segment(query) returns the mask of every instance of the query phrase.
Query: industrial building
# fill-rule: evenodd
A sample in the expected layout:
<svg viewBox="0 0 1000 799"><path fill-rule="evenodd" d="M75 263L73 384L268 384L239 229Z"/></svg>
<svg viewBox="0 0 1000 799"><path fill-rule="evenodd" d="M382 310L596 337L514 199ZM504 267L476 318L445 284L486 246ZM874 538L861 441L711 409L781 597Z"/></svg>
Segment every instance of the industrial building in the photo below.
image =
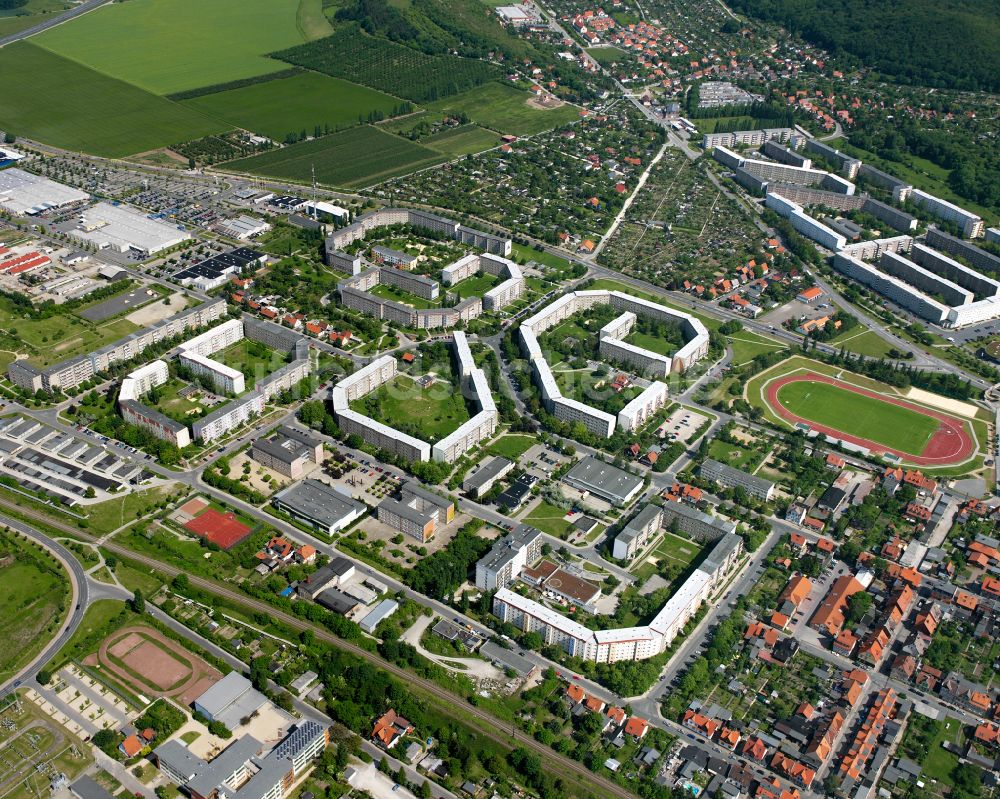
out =
<svg viewBox="0 0 1000 799"><path fill-rule="evenodd" d="M0 208L16 215L31 216L89 200L91 196L86 192L73 188L25 171L19 168L8 168L0 171Z"/></svg>
<svg viewBox="0 0 1000 799"><path fill-rule="evenodd" d="M272 503L277 509L298 520L328 535L334 535L349 526L366 512L366 506L326 483L313 479L308 479L282 490L272 497Z"/></svg>
<svg viewBox="0 0 1000 799"><path fill-rule="evenodd" d="M713 459L706 459L701 465L699 473L703 479L714 482L728 488L741 488L750 496L767 502L772 498L774 491L774 483L717 461Z"/></svg>
<svg viewBox="0 0 1000 799"><path fill-rule="evenodd" d="M192 286L202 291L209 291L229 282L232 276L254 269L268 258L264 253L246 247L242 247L212 257L187 267L175 273L171 278L184 286Z"/></svg>
<svg viewBox="0 0 1000 799"><path fill-rule="evenodd" d="M246 215L241 215L235 218L222 221L217 226L217 230L224 235L240 240L246 240L257 237L271 229L271 225L264 220Z"/></svg>
<svg viewBox="0 0 1000 799"><path fill-rule="evenodd" d="M689 576L648 625L628 628L594 631L547 606L502 587L494 594L493 613L503 621L514 625L525 632L537 632L548 646L558 646L572 656L599 663L608 663L647 659L665 651L706 600L723 584L736 565L743 550L742 538L731 534L720 539L702 564Z"/></svg>
<svg viewBox="0 0 1000 799"><path fill-rule="evenodd" d="M109 249L122 254L129 254L145 259L191 239L191 235L172 224L151 218L140 211L121 205L113 205L107 202L101 202L82 211L76 228L68 232L70 237L84 245L91 245L100 250Z"/></svg>

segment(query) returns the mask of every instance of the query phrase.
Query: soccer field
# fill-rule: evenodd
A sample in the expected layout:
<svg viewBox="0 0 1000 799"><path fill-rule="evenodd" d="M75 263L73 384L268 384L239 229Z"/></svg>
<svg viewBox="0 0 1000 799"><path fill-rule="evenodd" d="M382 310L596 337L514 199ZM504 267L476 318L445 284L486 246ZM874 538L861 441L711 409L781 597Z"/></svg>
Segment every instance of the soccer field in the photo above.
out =
<svg viewBox="0 0 1000 799"><path fill-rule="evenodd" d="M201 96L181 102L186 106L212 117L223 120L233 127L244 128L280 141L288 134L305 130L311 137L316 126L337 130L353 126L367 120L369 112L376 111L389 116L400 101L383 93L336 78L314 73L303 73L294 76Z"/></svg>
<svg viewBox="0 0 1000 799"><path fill-rule="evenodd" d="M107 76L27 42L19 42L0 49L0 75L4 80L0 92L0 128L59 147L111 157L121 157L224 131L232 126L191 109Z"/></svg>
<svg viewBox="0 0 1000 799"><path fill-rule="evenodd" d="M321 183L352 188L368 186L408 172L442 162L446 158L438 152L367 125L225 164L226 169L300 181L309 181L314 165L316 178Z"/></svg>
<svg viewBox="0 0 1000 799"><path fill-rule="evenodd" d="M914 455L919 455L939 426L939 421L912 410L825 383L802 380L780 386L777 395L779 402L790 412L807 420Z"/></svg>
<svg viewBox="0 0 1000 799"><path fill-rule="evenodd" d="M166 94L265 74L283 69L286 65L266 57L267 53L301 43L304 37L297 24L298 0L131 0L127 2L110 4L43 33L33 39L35 43L105 74L124 80L156 94Z"/></svg>

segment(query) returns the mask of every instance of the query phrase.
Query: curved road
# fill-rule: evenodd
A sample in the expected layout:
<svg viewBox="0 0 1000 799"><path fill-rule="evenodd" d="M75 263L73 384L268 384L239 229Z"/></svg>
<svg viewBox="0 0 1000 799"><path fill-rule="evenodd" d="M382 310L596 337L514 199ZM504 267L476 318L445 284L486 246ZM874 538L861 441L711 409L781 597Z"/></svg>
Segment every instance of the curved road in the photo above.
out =
<svg viewBox="0 0 1000 799"><path fill-rule="evenodd" d="M6 696L24 681L34 679L42 666L50 660L75 632L81 621L89 602L88 584L83 568L79 562L66 548L24 523L0 514L0 522L10 528L29 537L54 555L62 564L69 574L71 587L71 611L60 632L31 662L0 687L0 698Z"/></svg>

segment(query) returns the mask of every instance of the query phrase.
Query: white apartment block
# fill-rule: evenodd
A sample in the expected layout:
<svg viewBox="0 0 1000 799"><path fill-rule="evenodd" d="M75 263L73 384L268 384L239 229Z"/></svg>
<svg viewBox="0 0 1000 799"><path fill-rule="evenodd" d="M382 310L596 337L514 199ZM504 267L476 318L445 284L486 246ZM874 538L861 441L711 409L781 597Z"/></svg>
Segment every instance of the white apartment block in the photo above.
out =
<svg viewBox="0 0 1000 799"><path fill-rule="evenodd" d="M162 385L169 381L169 369L167 363L162 360L157 360L131 372L123 379L119 395L119 400L136 400L157 386Z"/></svg>
<svg viewBox="0 0 1000 799"><path fill-rule="evenodd" d="M541 555L543 540L543 533L535 528L525 525L521 525L512 532L496 541L489 552L477 562L476 573L476 587L482 590L489 591L504 588L514 581L525 567L535 562Z"/></svg>
<svg viewBox="0 0 1000 799"><path fill-rule="evenodd" d="M909 193L908 199L914 204L926 210L939 219L956 224L962 231L963 237L971 239L983 236L985 229L985 224L979 216L945 200L936 197L919 189L913 188Z"/></svg>
<svg viewBox="0 0 1000 799"><path fill-rule="evenodd" d="M638 396L628 403L617 415L617 423L620 428L627 431L633 431L641 429L659 410L668 404L668 390L667 385L658 381L654 381Z"/></svg>
<svg viewBox="0 0 1000 799"><path fill-rule="evenodd" d="M226 394L242 394L246 390L245 377L243 373L221 362L205 356L195 351L188 352L180 351L178 358L180 364L196 375L209 377L213 384L217 393Z"/></svg>
<svg viewBox="0 0 1000 799"><path fill-rule="evenodd" d="M879 259L883 252L906 253L911 250L913 243L913 238L907 235L893 237L849 244L840 251L842 254L866 261Z"/></svg>
<svg viewBox="0 0 1000 799"><path fill-rule="evenodd" d="M195 438L206 443L210 443L222 437L228 432L249 422L258 417L263 413L265 405L264 395L259 391L255 391L192 423L192 429Z"/></svg>
<svg viewBox="0 0 1000 799"><path fill-rule="evenodd" d="M941 324L947 319L949 308L906 282L854 257L839 252L834 259L833 267L846 276L876 291L901 307L914 313L923 318L936 324Z"/></svg>
<svg viewBox="0 0 1000 799"><path fill-rule="evenodd" d="M729 133L722 133L704 134L702 146L705 150L720 146L730 148L736 146L760 147L767 142L773 141L783 143L788 142L795 131L791 128L769 128L771 129L736 131Z"/></svg>
<svg viewBox="0 0 1000 799"><path fill-rule="evenodd" d="M780 215L789 220L795 230L829 250L836 252L844 248L847 243L846 238L805 213L800 205L776 193L767 193L765 200L765 206L775 211Z"/></svg>
<svg viewBox="0 0 1000 799"><path fill-rule="evenodd" d="M663 520L663 513L660 507L653 504L648 504L615 536L612 547L612 554L615 559L625 561L631 560L642 551L645 546L655 539L661 528Z"/></svg>
<svg viewBox="0 0 1000 799"><path fill-rule="evenodd" d="M600 330L602 354L608 356L611 349L629 363L663 369L663 356L617 341L615 337L627 335L639 314L679 323L687 341L669 362L671 371L684 371L708 353L709 333L698 319L686 313L618 291L582 290L563 295L521 324L519 331L522 347L532 364L535 380L547 409L558 419L571 423L579 422L596 435L611 437L618 421L614 416L577 400L564 397L538 343L538 335L578 312L598 304L608 304L624 313ZM641 406L647 406L657 395L651 394ZM649 360L640 362L640 356Z"/></svg>
<svg viewBox="0 0 1000 799"><path fill-rule="evenodd" d="M706 560L676 591L648 625L614 630L594 631L546 606L501 586L494 596L493 611L495 615L525 631L539 633L547 645L559 646L572 656L600 663L648 659L666 650L713 592L721 586L738 561L743 549L741 537L729 533L717 542Z"/></svg>

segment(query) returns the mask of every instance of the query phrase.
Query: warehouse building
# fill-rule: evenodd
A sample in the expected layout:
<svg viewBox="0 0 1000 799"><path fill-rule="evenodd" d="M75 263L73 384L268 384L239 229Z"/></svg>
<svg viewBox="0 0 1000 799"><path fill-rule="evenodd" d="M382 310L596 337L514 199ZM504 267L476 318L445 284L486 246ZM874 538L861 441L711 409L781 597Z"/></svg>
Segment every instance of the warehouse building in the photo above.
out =
<svg viewBox="0 0 1000 799"><path fill-rule="evenodd" d="M119 253L128 254L145 259L191 239L191 235L179 229L176 225L153 219L141 212L122 205L101 202L82 211L77 227L68 233L73 239L85 245L94 245L98 250L109 249Z"/></svg>
<svg viewBox="0 0 1000 799"><path fill-rule="evenodd" d="M308 479L282 490L273 497L272 503L277 509L302 522L329 535L334 535L349 526L366 513L366 506L320 480Z"/></svg>
<svg viewBox="0 0 1000 799"><path fill-rule="evenodd" d="M246 240L257 237L271 229L271 225L264 220L246 215L241 215L236 218L225 220L217 226L218 231L224 235L240 240Z"/></svg>
<svg viewBox="0 0 1000 799"><path fill-rule="evenodd" d="M209 291L229 282L232 276L254 269L265 261L267 257L264 253L246 247L242 247L212 257L187 267L175 273L171 278L184 286L192 286L202 291Z"/></svg>
<svg viewBox="0 0 1000 799"><path fill-rule="evenodd" d="M91 196L86 192L73 188L25 171L19 168L10 168L0 171L0 208L16 215L31 216L89 200Z"/></svg>

